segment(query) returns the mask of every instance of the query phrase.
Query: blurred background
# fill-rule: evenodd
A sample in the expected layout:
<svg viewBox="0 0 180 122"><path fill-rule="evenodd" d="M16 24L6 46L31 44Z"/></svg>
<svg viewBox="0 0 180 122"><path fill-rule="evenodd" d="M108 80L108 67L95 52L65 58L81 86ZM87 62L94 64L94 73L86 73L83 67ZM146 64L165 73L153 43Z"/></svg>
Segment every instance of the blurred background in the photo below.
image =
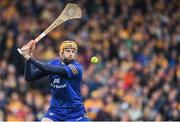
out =
<svg viewBox="0 0 180 122"><path fill-rule="evenodd" d="M126 121L130 120L134 121L143 120L157 121L180 120L180 4L179 0L81 0L79 1L71 0L0 0L0 120L13 121L11 120L24 121L31 121L40 120L49 107L50 95L48 80L46 77L36 81L29 82L25 81L23 74L24 70L24 60L19 54L16 49L37 36L47 28L55 19L59 15L66 3L71 2L77 3L83 9L83 19L70 21L63 24L50 33L37 44L34 56L43 61L47 61L58 56L58 51L59 45L63 40L70 39L77 41L79 48L79 55L77 60L83 65L84 74L81 88L81 92L86 109L91 120L118 121ZM90 58L97 55L101 61L95 65L90 63Z"/></svg>

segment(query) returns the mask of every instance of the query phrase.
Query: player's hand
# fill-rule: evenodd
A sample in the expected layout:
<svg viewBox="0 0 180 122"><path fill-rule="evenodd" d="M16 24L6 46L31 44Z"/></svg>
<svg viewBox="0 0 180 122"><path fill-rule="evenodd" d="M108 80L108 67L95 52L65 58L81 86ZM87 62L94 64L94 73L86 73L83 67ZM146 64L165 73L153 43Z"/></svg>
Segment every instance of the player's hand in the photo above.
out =
<svg viewBox="0 0 180 122"><path fill-rule="evenodd" d="M22 51L21 55L27 60L30 58L29 51L30 53L30 48L29 47L25 45L25 47L24 45L21 49L21 53Z"/></svg>
<svg viewBox="0 0 180 122"><path fill-rule="evenodd" d="M32 57L34 49L35 49L35 41L33 40L31 40L28 44L24 45L21 49L23 57L27 60L31 57Z"/></svg>
<svg viewBox="0 0 180 122"><path fill-rule="evenodd" d="M37 43L33 40L30 41L30 47L29 54L32 58L33 54L36 44Z"/></svg>

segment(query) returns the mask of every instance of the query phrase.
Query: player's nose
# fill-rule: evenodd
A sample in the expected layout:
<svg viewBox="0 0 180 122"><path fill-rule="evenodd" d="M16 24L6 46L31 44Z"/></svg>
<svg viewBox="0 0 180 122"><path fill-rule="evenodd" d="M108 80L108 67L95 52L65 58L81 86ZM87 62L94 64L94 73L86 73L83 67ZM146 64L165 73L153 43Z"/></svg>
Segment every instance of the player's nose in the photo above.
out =
<svg viewBox="0 0 180 122"><path fill-rule="evenodd" d="M72 57L73 55L73 53L71 52L69 52L69 56Z"/></svg>

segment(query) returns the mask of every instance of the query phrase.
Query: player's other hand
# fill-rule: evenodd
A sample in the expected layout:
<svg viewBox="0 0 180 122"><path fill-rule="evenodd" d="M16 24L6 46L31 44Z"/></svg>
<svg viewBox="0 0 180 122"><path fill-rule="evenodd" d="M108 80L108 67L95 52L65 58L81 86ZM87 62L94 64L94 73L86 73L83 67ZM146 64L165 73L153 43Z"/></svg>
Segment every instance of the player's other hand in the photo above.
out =
<svg viewBox="0 0 180 122"><path fill-rule="evenodd" d="M36 42L33 40L31 40L28 44L24 45L21 49L23 57L27 60L31 57L33 56L33 50L34 52Z"/></svg>
<svg viewBox="0 0 180 122"><path fill-rule="evenodd" d="M30 43L30 47L29 54L32 58L33 54L33 53L35 49L36 43L34 40L32 40L28 43Z"/></svg>

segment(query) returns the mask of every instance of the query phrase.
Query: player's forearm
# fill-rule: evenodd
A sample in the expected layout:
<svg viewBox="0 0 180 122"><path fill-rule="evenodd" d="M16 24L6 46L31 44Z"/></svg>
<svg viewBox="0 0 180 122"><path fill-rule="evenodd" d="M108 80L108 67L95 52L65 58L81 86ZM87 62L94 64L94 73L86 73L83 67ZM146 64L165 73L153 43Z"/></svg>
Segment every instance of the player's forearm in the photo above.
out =
<svg viewBox="0 0 180 122"><path fill-rule="evenodd" d="M25 71L24 69L25 72L24 73L26 81L29 81L36 80L43 77L47 75L47 73L39 70L40 69L33 69L32 65L30 61L26 61L25 64Z"/></svg>
<svg viewBox="0 0 180 122"><path fill-rule="evenodd" d="M36 59L31 57L29 60L32 64L39 68L39 69L48 73L58 74L62 76L67 76L67 72L63 66L55 66L45 63L42 62L37 60Z"/></svg>

